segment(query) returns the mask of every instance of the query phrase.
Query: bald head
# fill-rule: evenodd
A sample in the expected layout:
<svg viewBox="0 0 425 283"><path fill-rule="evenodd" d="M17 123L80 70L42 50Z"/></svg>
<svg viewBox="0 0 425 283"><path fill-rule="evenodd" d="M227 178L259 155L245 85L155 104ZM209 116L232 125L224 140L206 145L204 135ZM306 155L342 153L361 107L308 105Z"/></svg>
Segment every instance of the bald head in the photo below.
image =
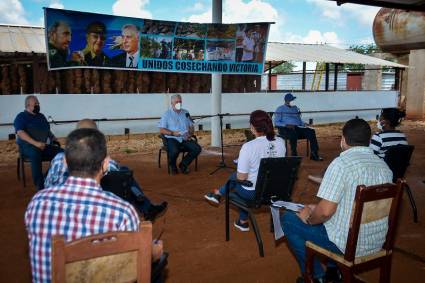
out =
<svg viewBox="0 0 425 283"><path fill-rule="evenodd" d="M93 129L98 129L96 123L91 119L82 119L77 123L77 127L75 128L80 129L84 128Z"/></svg>

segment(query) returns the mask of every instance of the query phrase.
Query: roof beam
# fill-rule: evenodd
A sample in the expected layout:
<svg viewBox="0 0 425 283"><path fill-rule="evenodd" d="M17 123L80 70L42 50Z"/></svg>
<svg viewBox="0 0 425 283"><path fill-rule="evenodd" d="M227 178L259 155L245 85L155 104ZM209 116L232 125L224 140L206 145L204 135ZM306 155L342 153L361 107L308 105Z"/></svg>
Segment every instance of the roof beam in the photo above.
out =
<svg viewBox="0 0 425 283"><path fill-rule="evenodd" d="M425 11L425 1L419 1L414 4L412 4L396 2L382 0L330 0L328 1L333 1L337 3L338 6L348 3L365 5L389 8L416 11Z"/></svg>

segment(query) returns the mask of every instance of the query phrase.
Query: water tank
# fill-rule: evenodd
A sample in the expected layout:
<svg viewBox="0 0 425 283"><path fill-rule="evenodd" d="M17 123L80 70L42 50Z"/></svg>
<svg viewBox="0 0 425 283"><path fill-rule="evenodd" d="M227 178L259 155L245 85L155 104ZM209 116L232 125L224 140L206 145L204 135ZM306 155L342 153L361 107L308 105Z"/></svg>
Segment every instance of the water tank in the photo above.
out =
<svg viewBox="0 0 425 283"><path fill-rule="evenodd" d="M375 17L373 25L373 33L375 42L384 52L399 53L406 53L413 49L425 49L425 12L408 11L385 8L381 8Z"/></svg>

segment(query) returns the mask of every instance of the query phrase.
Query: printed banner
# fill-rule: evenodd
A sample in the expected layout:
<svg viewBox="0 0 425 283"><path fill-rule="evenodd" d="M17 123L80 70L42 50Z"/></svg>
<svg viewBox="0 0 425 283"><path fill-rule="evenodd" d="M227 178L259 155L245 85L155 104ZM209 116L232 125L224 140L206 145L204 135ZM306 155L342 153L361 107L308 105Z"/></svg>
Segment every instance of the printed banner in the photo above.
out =
<svg viewBox="0 0 425 283"><path fill-rule="evenodd" d="M46 43L47 47L47 60L49 70L53 70L73 68L93 68L124 69L169 72L244 74L262 74L263 70L270 23L212 24L164 21L97 14L64 10L59 9L45 8Z"/></svg>

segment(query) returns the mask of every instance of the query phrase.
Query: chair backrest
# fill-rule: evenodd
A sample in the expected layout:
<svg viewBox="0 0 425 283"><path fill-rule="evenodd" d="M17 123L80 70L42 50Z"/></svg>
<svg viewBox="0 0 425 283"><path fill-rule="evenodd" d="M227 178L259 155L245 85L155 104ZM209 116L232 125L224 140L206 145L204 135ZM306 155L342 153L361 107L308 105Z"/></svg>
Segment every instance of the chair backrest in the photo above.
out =
<svg viewBox="0 0 425 283"><path fill-rule="evenodd" d="M130 193L131 186L133 179L133 172L130 170L123 170L119 171L111 171L106 174L101 180L101 186L103 190L111 192L123 199L128 200Z"/></svg>
<svg viewBox="0 0 425 283"><path fill-rule="evenodd" d="M297 178L298 170L301 163L301 157L282 157L278 158L265 158L261 159L256 185L256 205L269 204L271 199L278 200L290 201L293 187Z"/></svg>
<svg viewBox="0 0 425 283"><path fill-rule="evenodd" d="M66 243L63 236L53 236L52 241L52 282L55 283L114 282L133 282L146 283L150 282L151 275L152 239L152 224L149 222L142 222L139 227L139 231L131 232L111 232L87 237Z"/></svg>
<svg viewBox="0 0 425 283"><path fill-rule="evenodd" d="M404 178L405 173L410 163L410 160L415 146L409 145L396 145L388 148L386 152L385 151L385 156L384 160L387 164L393 173L393 182L400 178Z"/></svg>
<svg viewBox="0 0 425 283"><path fill-rule="evenodd" d="M348 261L354 261L360 228L360 225L375 221L383 218L388 217L388 229L385 241L383 245L383 249L389 251L393 249L395 230L397 223L397 219L404 181L398 180L396 184L389 184L391 183L366 187L366 186L360 184L357 188L353 207L344 258Z"/></svg>

